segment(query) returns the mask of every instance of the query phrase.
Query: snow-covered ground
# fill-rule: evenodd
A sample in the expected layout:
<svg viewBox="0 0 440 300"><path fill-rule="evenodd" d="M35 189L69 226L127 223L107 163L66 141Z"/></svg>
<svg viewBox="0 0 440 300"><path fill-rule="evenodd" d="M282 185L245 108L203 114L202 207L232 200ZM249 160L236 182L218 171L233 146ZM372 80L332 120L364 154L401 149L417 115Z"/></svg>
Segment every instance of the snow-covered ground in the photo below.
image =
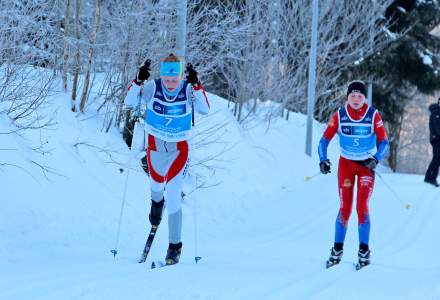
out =
<svg viewBox="0 0 440 300"><path fill-rule="evenodd" d="M205 164L211 167L191 170L207 176L209 188L199 189L184 199L184 213L183 251L180 265L150 271L151 260L164 259L167 246L167 218L163 220L146 265L136 263L142 251L148 230L149 192L148 178L137 164L133 163L128 177L128 188L117 255L115 259L109 250L114 249L124 185L128 170L129 152L118 132L101 133L102 117L93 113L78 115L69 112L68 95L59 94L50 98L51 106L46 111L57 111L57 124L53 130L28 132L24 135L0 135L0 163L13 164L0 166L2 190L0 216L0 299L107 299L396 299L440 299L440 274L438 221L440 217L440 191L423 184L422 176L391 174L381 168L383 180L377 177L375 191L370 202L372 265L358 272L353 267L357 253L357 218L354 210L347 235L344 258L339 266L326 270L324 266L333 242L334 224L339 202L336 184L337 142L333 141L329 149L334 171L328 176L321 175L305 180L319 171L316 151L311 159L304 154L305 116L292 114L290 120L272 119L270 125L255 119L246 123L246 129L237 124L227 106L227 101L211 95L212 113L207 118L197 119L196 130L199 134L199 141L193 155L193 164L213 155ZM314 124L314 150L324 127L320 124ZM0 116L0 132L8 131L10 127L5 118ZM31 149L44 142L44 156ZM197 265L194 261L195 255L203 257ZM197 221L197 250L196 254L195 221ZM400 200L396 199L389 187L394 190ZM37 164L46 167L47 175Z"/></svg>

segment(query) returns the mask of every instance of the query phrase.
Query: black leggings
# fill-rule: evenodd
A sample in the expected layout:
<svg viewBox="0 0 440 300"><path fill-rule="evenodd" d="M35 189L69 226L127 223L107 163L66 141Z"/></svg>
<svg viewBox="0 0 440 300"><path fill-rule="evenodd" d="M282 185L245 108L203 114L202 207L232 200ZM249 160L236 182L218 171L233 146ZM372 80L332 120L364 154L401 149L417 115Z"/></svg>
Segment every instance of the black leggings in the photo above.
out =
<svg viewBox="0 0 440 300"><path fill-rule="evenodd" d="M440 162L440 143L432 144L433 148L433 157L431 162L428 168L425 176L425 180L428 181L435 181L437 177L439 172Z"/></svg>

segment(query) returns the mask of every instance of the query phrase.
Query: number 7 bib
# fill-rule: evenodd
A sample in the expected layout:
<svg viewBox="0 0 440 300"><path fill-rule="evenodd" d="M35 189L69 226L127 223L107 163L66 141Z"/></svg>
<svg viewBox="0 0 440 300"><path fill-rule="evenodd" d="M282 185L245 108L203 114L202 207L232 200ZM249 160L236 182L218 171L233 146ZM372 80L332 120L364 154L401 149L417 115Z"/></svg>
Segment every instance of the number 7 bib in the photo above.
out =
<svg viewBox="0 0 440 300"><path fill-rule="evenodd" d="M176 142L186 140L190 137L192 116L190 109L187 108L187 102L167 103L154 99L147 109L146 128L149 133L163 140L170 142Z"/></svg>

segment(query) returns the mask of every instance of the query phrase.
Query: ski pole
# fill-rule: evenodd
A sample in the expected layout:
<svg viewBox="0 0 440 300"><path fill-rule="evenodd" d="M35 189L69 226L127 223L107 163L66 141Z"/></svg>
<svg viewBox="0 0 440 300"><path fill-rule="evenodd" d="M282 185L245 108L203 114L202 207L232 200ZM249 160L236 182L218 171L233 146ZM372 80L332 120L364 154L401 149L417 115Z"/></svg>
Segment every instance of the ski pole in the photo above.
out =
<svg viewBox="0 0 440 300"><path fill-rule="evenodd" d="M114 259L117 254L118 250L117 252L119 242L121 225L122 221L125 204L127 188L128 186L128 182L131 166L132 157L131 155L127 163L128 167L123 190L122 201L121 205L119 218L117 232L115 244L115 248L110 251L113 255Z"/></svg>
<svg viewBox="0 0 440 300"><path fill-rule="evenodd" d="M194 222L194 231L195 251L194 258L196 265L198 262L198 261L202 259L202 257L198 255L198 211L197 198L194 194L195 191L197 187L197 177L194 177L196 178L192 181L196 183L195 184L192 194L193 192L194 212L193 210Z"/></svg>
<svg viewBox="0 0 440 300"><path fill-rule="evenodd" d="M305 176L304 180L307 181L309 181L315 177L321 174L321 172L319 172L311 176Z"/></svg>
<svg viewBox="0 0 440 300"><path fill-rule="evenodd" d="M378 171L375 171L375 172L382 181L386 187L390 190L393 195L406 209L409 209L411 207L409 203L406 203L400 199L400 198L394 190L394 189L391 188L391 186L389 186L382 176Z"/></svg>

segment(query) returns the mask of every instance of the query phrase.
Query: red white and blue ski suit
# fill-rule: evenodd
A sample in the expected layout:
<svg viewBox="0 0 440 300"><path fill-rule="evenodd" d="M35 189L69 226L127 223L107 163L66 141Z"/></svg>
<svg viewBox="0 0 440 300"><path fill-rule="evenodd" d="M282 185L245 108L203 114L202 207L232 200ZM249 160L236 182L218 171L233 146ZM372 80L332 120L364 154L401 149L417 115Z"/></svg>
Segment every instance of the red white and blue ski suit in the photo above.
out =
<svg viewBox="0 0 440 300"><path fill-rule="evenodd" d="M359 242L368 245L369 241L370 221L368 203L373 191L375 179L375 175L373 171L366 167L361 162L373 156L379 161L386 155L389 145L386 132L379 112L374 108L365 103L360 109L355 110L348 105L339 109L331 118L325 131L320 141L318 151L321 162L327 159L327 148L329 143L337 132L339 136L339 140L341 152L338 168L338 185L340 200L340 207L335 226L335 243L343 243L345 239L346 231L352 208L354 187L357 182L357 204L356 206L358 218Z"/></svg>
<svg viewBox="0 0 440 300"><path fill-rule="evenodd" d="M181 80L179 87L172 93L167 90L160 79L148 81L144 84L140 85L133 81L124 102L127 107L134 107L138 105L146 105L146 133L148 134L147 159L150 176L151 198L153 202L159 202L164 199L167 204L168 215L169 241L174 244L181 242L181 229L182 225L181 196L183 182L189 158L189 148L188 140L191 135L193 110L201 114L208 114L210 107L206 94L200 82L195 88L185 80Z"/></svg>

